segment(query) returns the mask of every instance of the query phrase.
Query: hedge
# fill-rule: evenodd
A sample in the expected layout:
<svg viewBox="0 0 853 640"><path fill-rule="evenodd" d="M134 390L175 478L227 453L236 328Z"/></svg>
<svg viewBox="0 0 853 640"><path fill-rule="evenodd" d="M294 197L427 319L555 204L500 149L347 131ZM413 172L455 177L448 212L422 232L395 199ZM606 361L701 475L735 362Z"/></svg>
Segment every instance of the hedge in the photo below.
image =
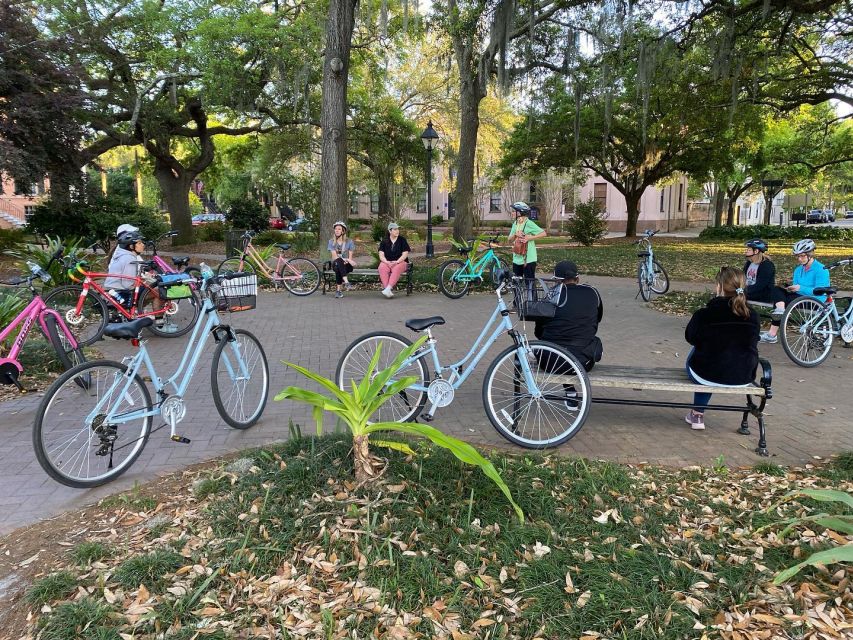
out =
<svg viewBox="0 0 853 640"><path fill-rule="evenodd" d="M795 241L805 238L810 238L816 240L853 240L853 229L825 226L811 226L807 225L797 226L754 225L750 226L729 226L711 227L704 229L698 237L703 240L746 240L757 237L764 239L783 239Z"/></svg>

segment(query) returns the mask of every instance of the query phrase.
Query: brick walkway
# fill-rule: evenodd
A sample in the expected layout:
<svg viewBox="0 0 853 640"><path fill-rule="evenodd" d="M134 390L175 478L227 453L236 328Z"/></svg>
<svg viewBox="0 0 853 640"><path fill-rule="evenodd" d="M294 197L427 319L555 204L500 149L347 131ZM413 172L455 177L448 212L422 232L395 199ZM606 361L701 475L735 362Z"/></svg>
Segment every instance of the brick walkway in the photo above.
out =
<svg viewBox="0 0 853 640"><path fill-rule="evenodd" d="M122 478L104 487L89 491L69 489L52 481L37 464L31 444L32 425L39 396L11 400L2 404L4 437L0 449L0 533L97 501L106 495L224 453L288 438L288 420L301 424L304 433L312 433L313 424L307 407L289 402L270 402L262 421L246 432L229 429L220 419L211 401L209 383L210 348L189 388L189 417L182 425L182 434L193 440L188 446L170 442L166 428L153 435L140 458ZM257 311L234 315L232 323L252 330L263 342L270 362L272 395L289 384L304 384L300 376L280 365L281 360L295 361L332 378L341 352L357 335L382 328L415 337L403 324L406 318L443 314L448 323L436 329L444 361L462 358L494 307L494 297L483 294L452 301L439 294L416 293L386 301L377 290L353 292L341 301L318 293L304 299L272 294L262 295ZM757 437L737 435L740 413L709 413L707 431L693 433L684 422L680 410L593 405L583 430L559 452L624 462L654 462L668 465L709 464L721 454L728 465L752 465L760 459L753 453ZM778 464L806 463L815 455L825 456L841 450L853 450L853 434L841 408L851 404L839 397L838 382L851 372L853 351L835 347L832 358L816 369L802 369L792 364L778 345L762 345L761 352L773 362L775 396L768 406L768 446ZM635 300L636 284L630 280L592 277L587 280L599 287L604 299L605 314L600 333L605 345L604 362L614 365L682 366L688 348L682 336L686 318L662 315ZM450 407L439 410L433 425L451 434L487 447L511 447L491 428L481 403L482 378L491 359L509 343L501 338ZM155 363L174 361L174 352L185 344L184 339L154 339L148 343ZM109 340L100 344L109 357L119 357L130 345ZM695 285L678 283L676 289L696 289Z"/></svg>

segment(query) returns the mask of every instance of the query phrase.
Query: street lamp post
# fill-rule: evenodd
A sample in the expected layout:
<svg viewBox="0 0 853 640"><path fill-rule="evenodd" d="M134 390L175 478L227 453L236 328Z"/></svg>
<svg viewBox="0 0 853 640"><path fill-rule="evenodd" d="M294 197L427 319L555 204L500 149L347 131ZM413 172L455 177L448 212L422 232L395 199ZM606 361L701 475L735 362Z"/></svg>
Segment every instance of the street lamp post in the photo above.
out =
<svg viewBox="0 0 853 640"><path fill-rule="evenodd" d="M426 174L427 194L427 232L426 255L429 258L434 256L434 250L432 232L431 185L432 187L432 151L439 137L432 124L431 120L429 120L426 128L421 136L422 141L427 151L427 170Z"/></svg>

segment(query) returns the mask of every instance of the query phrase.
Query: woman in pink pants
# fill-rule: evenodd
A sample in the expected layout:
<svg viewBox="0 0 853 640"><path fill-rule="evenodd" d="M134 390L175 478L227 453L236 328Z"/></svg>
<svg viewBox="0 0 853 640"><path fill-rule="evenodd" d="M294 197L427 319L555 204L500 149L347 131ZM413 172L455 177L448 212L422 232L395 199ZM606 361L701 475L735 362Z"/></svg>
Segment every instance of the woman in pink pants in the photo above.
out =
<svg viewBox="0 0 853 640"><path fill-rule="evenodd" d="M378 267L379 276L383 286L382 294L387 298L393 297L393 289L402 275L408 269L407 258L411 249L405 237L401 236L399 225L392 221L387 227L388 233L379 246L379 255L380 263Z"/></svg>

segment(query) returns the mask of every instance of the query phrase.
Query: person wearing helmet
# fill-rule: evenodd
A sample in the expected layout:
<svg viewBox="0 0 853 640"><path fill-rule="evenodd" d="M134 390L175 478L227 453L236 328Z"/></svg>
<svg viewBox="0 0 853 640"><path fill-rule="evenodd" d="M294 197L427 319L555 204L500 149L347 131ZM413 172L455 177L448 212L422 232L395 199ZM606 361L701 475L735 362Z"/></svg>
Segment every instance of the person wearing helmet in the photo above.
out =
<svg viewBox="0 0 853 640"><path fill-rule="evenodd" d="M516 217L509 234L508 239L513 248L513 273L517 276L524 276L531 289L535 276L536 266L538 258L535 240L547 235L545 231L534 222L529 219L530 206L523 202L516 202L511 207L513 213Z"/></svg>
<svg viewBox="0 0 853 640"><path fill-rule="evenodd" d="M826 296L815 296L813 291L817 288L830 286L830 274L823 264L814 257L816 246L813 240L807 238L799 241L793 245L792 254L796 257L798 264L794 270L791 284L783 287L777 287L779 300L773 312L774 316L769 331L761 333L761 341L770 344L777 342L781 316L787 304L801 296L810 296L825 302Z"/></svg>
<svg viewBox="0 0 853 640"><path fill-rule="evenodd" d="M144 238L138 229L132 228L132 230L124 229L117 236L118 243L109 263L108 271L110 275L104 281L104 288L108 290L113 297L120 301L122 305L127 306L131 303L134 280L138 274L137 263L145 247ZM131 225L122 225L119 229L126 226L131 228Z"/></svg>
<svg viewBox="0 0 853 640"><path fill-rule="evenodd" d="M767 256L768 246L766 242L759 238L753 238L745 243L745 252L746 262L743 268L746 278L746 296L748 300L776 304L783 298L775 284L775 277L776 269L774 264Z"/></svg>
<svg viewBox="0 0 853 640"><path fill-rule="evenodd" d="M328 242L327 248L330 253L332 268L335 274L336 282L336 291L335 298L343 298L342 288L351 289L347 276L353 270L356 264L353 257L355 246L353 240L348 237L348 227L344 221L335 221L333 235Z"/></svg>
<svg viewBox="0 0 853 640"><path fill-rule="evenodd" d="M129 232L138 232L139 228L133 225L125 223L119 226L116 231L116 236L117 238L124 233Z"/></svg>

